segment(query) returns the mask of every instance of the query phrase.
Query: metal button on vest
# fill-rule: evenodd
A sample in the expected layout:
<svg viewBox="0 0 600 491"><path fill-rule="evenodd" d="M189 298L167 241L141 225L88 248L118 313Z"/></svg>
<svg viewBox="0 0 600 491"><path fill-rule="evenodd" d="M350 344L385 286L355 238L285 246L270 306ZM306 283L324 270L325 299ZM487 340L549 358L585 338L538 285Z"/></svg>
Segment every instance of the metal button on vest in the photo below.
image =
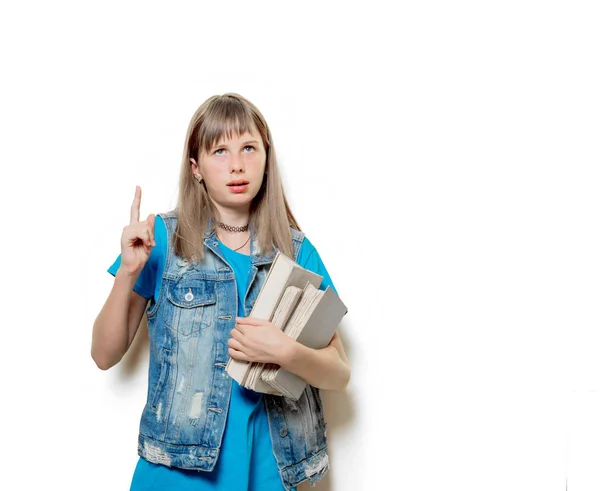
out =
<svg viewBox="0 0 600 491"><path fill-rule="evenodd" d="M285 427L280 429L280 436L282 437L286 437L288 433L287 428L286 429Z"/></svg>
<svg viewBox="0 0 600 491"><path fill-rule="evenodd" d="M194 298L194 296L192 292L191 293L191 288L190 288L189 292L185 294L184 298L185 298L186 301L191 302Z"/></svg>

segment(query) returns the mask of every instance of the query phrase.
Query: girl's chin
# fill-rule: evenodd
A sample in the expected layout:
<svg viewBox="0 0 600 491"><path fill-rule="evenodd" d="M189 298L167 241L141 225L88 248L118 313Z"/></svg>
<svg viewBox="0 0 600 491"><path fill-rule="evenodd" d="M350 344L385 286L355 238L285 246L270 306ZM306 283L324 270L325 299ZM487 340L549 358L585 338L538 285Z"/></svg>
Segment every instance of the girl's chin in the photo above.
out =
<svg viewBox="0 0 600 491"><path fill-rule="evenodd" d="M233 194L223 197L217 200L213 199L213 202L218 206L226 208L239 209L248 210L252 201L253 196L245 193L243 194Z"/></svg>

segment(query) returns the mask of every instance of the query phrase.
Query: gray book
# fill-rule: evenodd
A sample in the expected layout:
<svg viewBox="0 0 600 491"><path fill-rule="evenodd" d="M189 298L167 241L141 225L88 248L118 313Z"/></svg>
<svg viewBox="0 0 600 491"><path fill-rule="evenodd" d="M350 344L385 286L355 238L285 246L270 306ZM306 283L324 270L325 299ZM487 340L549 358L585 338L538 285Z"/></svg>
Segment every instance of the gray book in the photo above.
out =
<svg viewBox="0 0 600 491"><path fill-rule="evenodd" d="M332 288L328 286L325 291L320 290L308 283L303 292L302 297L291 315L288 322L284 328L285 333L302 344L310 348L317 349L325 348L330 342L343 317L347 312L347 308ZM297 400L301 395L307 384L302 378L277 366L266 367L261 373L261 379L282 395Z"/></svg>

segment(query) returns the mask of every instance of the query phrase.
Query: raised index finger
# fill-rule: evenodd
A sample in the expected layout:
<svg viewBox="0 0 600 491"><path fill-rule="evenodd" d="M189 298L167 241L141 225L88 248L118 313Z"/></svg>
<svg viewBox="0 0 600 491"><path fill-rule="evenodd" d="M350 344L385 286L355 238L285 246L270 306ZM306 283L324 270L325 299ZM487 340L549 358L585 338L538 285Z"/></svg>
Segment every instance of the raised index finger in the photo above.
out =
<svg viewBox="0 0 600 491"><path fill-rule="evenodd" d="M137 185L133 202L131 206L130 217L130 224L138 223L140 215L141 191L141 187Z"/></svg>

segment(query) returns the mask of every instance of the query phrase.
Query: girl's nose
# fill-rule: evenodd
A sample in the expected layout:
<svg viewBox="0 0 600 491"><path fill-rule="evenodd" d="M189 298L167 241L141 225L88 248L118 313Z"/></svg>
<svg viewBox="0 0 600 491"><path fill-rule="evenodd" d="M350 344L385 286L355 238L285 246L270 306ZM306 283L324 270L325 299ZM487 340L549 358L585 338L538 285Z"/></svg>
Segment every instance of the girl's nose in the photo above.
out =
<svg viewBox="0 0 600 491"><path fill-rule="evenodd" d="M240 172L244 170L244 165L242 157L239 155L235 155L235 154L231 156L230 165L230 172Z"/></svg>

